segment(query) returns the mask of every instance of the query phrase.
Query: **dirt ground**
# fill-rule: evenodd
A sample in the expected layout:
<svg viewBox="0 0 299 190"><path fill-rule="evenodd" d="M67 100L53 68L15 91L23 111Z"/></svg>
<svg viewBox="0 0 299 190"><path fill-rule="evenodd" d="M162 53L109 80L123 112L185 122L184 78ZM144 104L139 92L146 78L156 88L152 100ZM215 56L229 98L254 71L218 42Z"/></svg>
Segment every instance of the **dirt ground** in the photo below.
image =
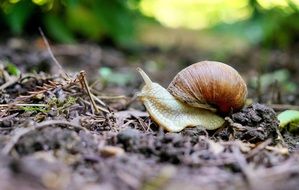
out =
<svg viewBox="0 0 299 190"><path fill-rule="evenodd" d="M221 189L299 189L299 169L298 134L279 129L279 123L276 116L278 112L284 109L296 107L299 103L299 90L291 92L285 91L278 85L271 85L264 88L255 88L248 83L255 74L261 72L257 62L262 59L257 49L250 51L251 55L249 60L241 56L232 56L229 60L241 73L249 85L248 103L242 110L226 117L226 125L218 130L207 131L199 127L185 129L179 133L170 133L162 130L150 119L142 104L138 100L134 94L140 90L142 82L135 72L136 66L141 66L151 71L154 80L166 84L171 80L164 77L173 76L184 64L179 64L166 71L155 72L152 61L161 62L167 64L166 60L185 63L194 61L191 54L182 57L183 53L176 49L163 52L154 48L145 50L139 55L120 51L116 49L89 44L74 46L52 45L53 52L61 64L67 75L55 65L48 51L38 40L29 42L13 39L0 46L0 174L0 187L4 190L20 189L25 190L92 190L105 189L109 190L124 189L132 190L137 189L145 190L164 189L204 189L208 190ZM263 68L263 73L285 68L291 70L290 82L298 81L298 66L296 54L273 51L269 59L269 64ZM134 78L121 85L99 80L98 68L107 67L120 74L133 73ZM84 76L88 77L91 94L96 96L95 103L99 111L94 106L84 84ZM7 64L12 63L22 71L22 75L16 75ZM249 66L247 70L236 63L246 61ZM87 73L79 72L83 68Z"/></svg>

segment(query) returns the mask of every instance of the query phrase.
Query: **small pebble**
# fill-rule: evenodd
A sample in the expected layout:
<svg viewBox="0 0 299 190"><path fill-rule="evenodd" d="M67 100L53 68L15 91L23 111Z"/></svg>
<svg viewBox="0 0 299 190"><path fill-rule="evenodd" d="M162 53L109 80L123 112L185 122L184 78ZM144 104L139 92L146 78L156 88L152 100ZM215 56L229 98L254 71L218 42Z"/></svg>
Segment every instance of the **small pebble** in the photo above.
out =
<svg viewBox="0 0 299 190"><path fill-rule="evenodd" d="M139 138L140 134L141 135L139 131L135 129L130 128L126 128L128 129L125 129L119 132L118 136L117 134L117 139L119 143L128 143L129 141L133 141Z"/></svg>
<svg viewBox="0 0 299 190"><path fill-rule="evenodd" d="M106 157L119 156L123 155L125 152L122 148L114 146L107 146L103 147L100 151L102 156Z"/></svg>

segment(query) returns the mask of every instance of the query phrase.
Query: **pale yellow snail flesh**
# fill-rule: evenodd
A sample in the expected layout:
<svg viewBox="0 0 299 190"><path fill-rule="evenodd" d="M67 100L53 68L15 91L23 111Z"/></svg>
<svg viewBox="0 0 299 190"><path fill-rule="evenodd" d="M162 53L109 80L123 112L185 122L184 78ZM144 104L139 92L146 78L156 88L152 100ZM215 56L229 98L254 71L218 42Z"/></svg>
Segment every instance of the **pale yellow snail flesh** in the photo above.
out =
<svg viewBox="0 0 299 190"><path fill-rule="evenodd" d="M211 111L199 108L192 107L178 100L171 95L167 90L157 83L152 82L145 72L141 69L137 67L137 70L140 74L144 80L145 84L141 91L138 95L141 100L145 106L151 117L158 125L171 132L178 132L182 130L187 127L202 126L207 129L210 130L216 129L220 127L224 124L224 119Z"/></svg>

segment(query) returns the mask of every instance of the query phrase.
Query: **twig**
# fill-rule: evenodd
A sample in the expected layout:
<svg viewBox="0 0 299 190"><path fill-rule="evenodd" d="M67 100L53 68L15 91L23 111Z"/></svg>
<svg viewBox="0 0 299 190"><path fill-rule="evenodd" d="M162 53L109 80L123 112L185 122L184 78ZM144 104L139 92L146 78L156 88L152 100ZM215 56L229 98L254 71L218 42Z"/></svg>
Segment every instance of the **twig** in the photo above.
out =
<svg viewBox="0 0 299 190"><path fill-rule="evenodd" d="M123 95L113 96L109 96L101 95L96 97L99 97L97 98L104 99L112 100L117 99L127 99L127 97Z"/></svg>
<svg viewBox="0 0 299 190"><path fill-rule="evenodd" d="M40 123L37 123L35 127L37 129L38 129L51 125L64 125L73 127L74 129L83 130L86 132L88 131L88 130L81 126L70 122L69 121L59 120L47 120L49 121L44 121Z"/></svg>
<svg viewBox="0 0 299 190"><path fill-rule="evenodd" d="M10 77L9 76L9 80L0 86L0 91L3 90L9 86L15 83L20 79L18 78L12 77L14 78Z"/></svg>
<svg viewBox="0 0 299 190"><path fill-rule="evenodd" d="M13 113L15 114L9 115L5 117L0 118L0 122L7 121L5 120L10 120L19 114L17 113Z"/></svg>
<svg viewBox="0 0 299 190"><path fill-rule="evenodd" d="M275 110L276 111L282 111L290 109L295 110L299 110L299 105L295 105L283 104L270 104L267 106L269 106Z"/></svg>
<svg viewBox="0 0 299 190"><path fill-rule="evenodd" d="M276 127L276 132L278 136L277 139L278 141L279 139L284 147L288 147L286 142L285 142L284 138L281 133L279 129L277 128Z"/></svg>
<svg viewBox="0 0 299 190"><path fill-rule="evenodd" d="M24 107L28 106L29 107L48 107L48 105L46 104L27 104L15 103L11 103L9 104L0 104L0 107L14 107L12 106L20 107L24 106Z"/></svg>
<svg viewBox="0 0 299 190"><path fill-rule="evenodd" d="M227 121L229 125L230 126L236 129L241 131L245 131L247 129L246 126L244 126L238 123L234 123L234 121L229 117L226 117L224 118L226 122Z"/></svg>
<svg viewBox="0 0 299 190"><path fill-rule="evenodd" d="M272 141L271 139L267 139L267 140L259 144L246 155L246 158L248 158L252 157L257 154L262 150L266 148Z"/></svg>
<svg viewBox="0 0 299 190"><path fill-rule="evenodd" d="M272 151L278 153L282 155L289 155L289 151L288 148L282 147L278 147L268 146L264 148L267 150Z"/></svg>
<svg viewBox="0 0 299 190"><path fill-rule="evenodd" d="M66 79L70 79L70 78L66 72L65 72L63 68L57 60L54 55L49 44L47 39L44 34L41 28L39 28L39 31L47 48L48 51L55 64L58 66L59 70L61 73Z"/></svg>
<svg viewBox="0 0 299 190"><path fill-rule="evenodd" d="M2 154L7 155L8 155L15 145L16 145L20 138L31 131L35 130L34 129L34 126L30 126L32 127L24 128L16 128L18 129L14 130L15 134L12 137L10 141L10 142L7 143L2 150Z"/></svg>
<svg viewBox="0 0 299 190"><path fill-rule="evenodd" d="M103 106L107 107L105 106L107 106L103 101L93 94L91 94L92 98L94 98L95 102L96 101ZM109 112L108 109L107 112Z"/></svg>
<svg viewBox="0 0 299 190"><path fill-rule="evenodd" d="M79 82L81 83L82 88L84 88L86 90L87 94L89 97L92 104L92 108L93 107L96 114L100 113L100 112L95 102L93 96L92 98L92 93L90 92L90 88L89 88L87 80L86 81L85 71L80 71L78 78L79 78Z"/></svg>

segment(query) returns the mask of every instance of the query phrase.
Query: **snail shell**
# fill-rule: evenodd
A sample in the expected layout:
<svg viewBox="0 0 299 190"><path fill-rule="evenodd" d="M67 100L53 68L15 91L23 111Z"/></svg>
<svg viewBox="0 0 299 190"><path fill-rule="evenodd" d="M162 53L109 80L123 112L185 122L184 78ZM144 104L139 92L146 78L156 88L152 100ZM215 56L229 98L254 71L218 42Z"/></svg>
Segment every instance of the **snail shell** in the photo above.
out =
<svg viewBox="0 0 299 190"><path fill-rule="evenodd" d="M213 111L217 111L223 114L226 114L230 112L236 111L242 108L245 102L247 94L247 87L245 82L236 70L230 66L220 62L210 61L203 61L191 65L181 71L175 77L170 84L167 89L174 97L183 102L192 106L211 110Z"/></svg>

